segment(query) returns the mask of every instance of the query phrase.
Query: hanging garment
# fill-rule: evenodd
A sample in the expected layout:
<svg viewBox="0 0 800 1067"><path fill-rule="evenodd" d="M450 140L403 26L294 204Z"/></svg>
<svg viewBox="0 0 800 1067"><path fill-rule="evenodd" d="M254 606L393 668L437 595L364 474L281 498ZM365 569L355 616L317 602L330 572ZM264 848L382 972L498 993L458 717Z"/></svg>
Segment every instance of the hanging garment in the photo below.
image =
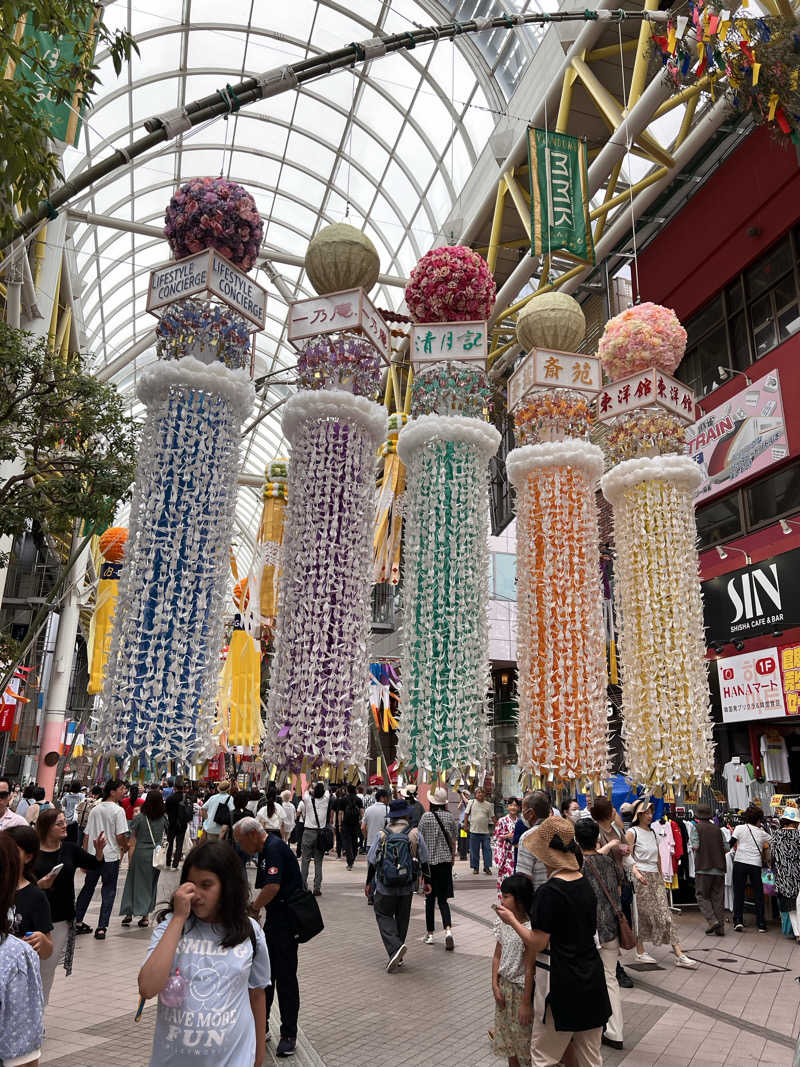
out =
<svg viewBox="0 0 800 1067"><path fill-rule="evenodd" d="M694 848L688 847L687 850L686 855L688 874L688 878L695 878L696 868ZM683 820L683 826L688 837L690 837L692 822L688 820Z"/></svg>
<svg viewBox="0 0 800 1067"><path fill-rule="evenodd" d="M789 766L787 746L783 737L777 730L767 730L760 738L760 746L764 776L767 780L777 783L788 783L791 779L791 774Z"/></svg>
<svg viewBox="0 0 800 1067"><path fill-rule="evenodd" d="M744 765L740 762L729 761L724 767L722 773L725 780L729 807L734 810L744 810L748 805L750 800L749 785L749 777Z"/></svg>
<svg viewBox="0 0 800 1067"><path fill-rule="evenodd" d="M656 822L651 824L651 828L655 834L657 839L661 869L666 884L671 885L675 871L674 862L674 851L675 847L670 822Z"/></svg>

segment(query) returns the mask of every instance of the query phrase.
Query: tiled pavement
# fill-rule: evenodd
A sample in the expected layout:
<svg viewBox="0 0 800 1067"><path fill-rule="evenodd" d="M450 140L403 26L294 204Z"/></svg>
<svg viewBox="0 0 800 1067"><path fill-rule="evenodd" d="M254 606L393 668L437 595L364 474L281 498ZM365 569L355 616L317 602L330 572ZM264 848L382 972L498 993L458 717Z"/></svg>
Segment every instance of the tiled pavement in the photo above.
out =
<svg viewBox="0 0 800 1067"><path fill-rule="evenodd" d="M363 858L351 874L339 860L326 859L322 903L327 931L301 949L301 1033L295 1067L395 1067L399 1062L420 1067L489 1067L503 1062L493 1057L486 1033L494 1015L490 987L494 879L471 875L466 864L458 863L454 917L455 953L446 953L440 936L434 947L423 946L424 918L423 898L415 897L406 964L398 975L385 975L385 959L372 912L362 895ZM675 917L684 949L701 961L696 971L676 969L666 948L652 950L661 963L657 968L628 967L637 987L624 993L625 1051L603 1050L608 1067L750 1067L757 1064L791 1067L794 1044L800 1030L800 948L781 936L774 923L765 936L749 926L742 935L728 930L725 940L706 937L696 908ZM103 1067L120 1062L129 1067L147 1067L156 1006L149 1003L140 1022L133 1022L137 1004L136 977L150 935L147 931L121 929L116 915L104 944L86 936L78 939L73 977L57 975L46 1017L47 1035L41 1062L49 1067ZM176 876L163 873L159 899L167 899ZM99 891L86 919L94 926L99 908Z"/></svg>

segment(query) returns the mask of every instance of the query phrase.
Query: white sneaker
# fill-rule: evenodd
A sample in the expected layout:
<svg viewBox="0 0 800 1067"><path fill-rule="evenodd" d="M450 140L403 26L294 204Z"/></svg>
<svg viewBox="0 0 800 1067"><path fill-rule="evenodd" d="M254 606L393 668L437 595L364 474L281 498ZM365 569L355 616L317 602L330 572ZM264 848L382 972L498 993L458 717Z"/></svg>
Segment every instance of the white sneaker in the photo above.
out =
<svg viewBox="0 0 800 1067"><path fill-rule="evenodd" d="M645 952L641 953L635 952L635 959L637 963L648 964L657 964L657 960Z"/></svg>
<svg viewBox="0 0 800 1067"><path fill-rule="evenodd" d="M692 968L697 966L697 961L689 957L685 954L682 954L675 959L675 965L679 967Z"/></svg>
<svg viewBox="0 0 800 1067"><path fill-rule="evenodd" d="M387 973L393 973L402 962L407 950L406 946L404 943L391 958L386 967Z"/></svg>
<svg viewBox="0 0 800 1067"><path fill-rule="evenodd" d="M434 944L434 938L432 933L426 933L424 940L424 944L430 945Z"/></svg>
<svg viewBox="0 0 800 1067"><path fill-rule="evenodd" d="M453 951L454 947L454 939L451 931L448 930L446 933L445 942L445 947L446 951Z"/></svg>

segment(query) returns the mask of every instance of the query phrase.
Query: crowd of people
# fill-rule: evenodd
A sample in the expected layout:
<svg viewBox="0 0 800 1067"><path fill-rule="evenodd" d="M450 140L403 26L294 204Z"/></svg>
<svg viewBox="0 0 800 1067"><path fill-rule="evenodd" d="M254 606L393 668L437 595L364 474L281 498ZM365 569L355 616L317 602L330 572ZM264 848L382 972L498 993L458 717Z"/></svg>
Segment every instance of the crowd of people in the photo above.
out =
<svg viewBox="0 0 800 1067"><path fill-rule="evenodd" d="M584 808L570 798L557 811L541 789L507 801L500 817L481 788L452 800L446 787L431 788L423 805L413 784L405 789L338 787L316 780L299 796L289 789L243 790L224 780L200 793L195 785L176 777L144 788L113 778L98 786L69 785L57 803L48 802L37 786L19 790L0 778L0 1063L36 1065L43 1040L43 1014L59 966L70 975L77 936L88 934L103 942L112 919L121 866L128 859L118 912L122 926L156 924L139 977L140 997L158 999L151 1067L181 1067L211 1054L221 1066L263 1063L272 1003L277 998L280 1029L274 1053L282 1059L296 1052L300 1006L299 947L325 927L316 897L322 895L324 864L339 855L349 871L364 856L366 904L372 908L389 975L404 967L414 892L425 893L425 945L435 944L437 910L447 952L456 949L451 913L457 855L468 855L470 870L496 878L495 951L490 965L496 1017L490 1034L495 1054L513 1067L565 1064L593 1067L602 1063L601 1047L624 1048L624 1024L620 988L633 985L620 959L626 949L639 964L655 964L647 945L670 945L677 968L697 965L681 948L671 917L648 796L616 809L601 795ZM800 943L800 813L788 807L772 835L764 829L761 808L750 807L732 832L716 824L710 808L698 804L692 829L697 899L710 936L725 936L723 889L727 852L733 851L733 926L742 930L745 887L749 884L759 932L765 928L762 870L768 854L784 928ZM158 876L163 868L180 869L177 887L159 912ZM84 920L100 882L100 916L93 931ZM256 865L252 890L247 865ZM76 872L85 874L78 892Z"/></svg>

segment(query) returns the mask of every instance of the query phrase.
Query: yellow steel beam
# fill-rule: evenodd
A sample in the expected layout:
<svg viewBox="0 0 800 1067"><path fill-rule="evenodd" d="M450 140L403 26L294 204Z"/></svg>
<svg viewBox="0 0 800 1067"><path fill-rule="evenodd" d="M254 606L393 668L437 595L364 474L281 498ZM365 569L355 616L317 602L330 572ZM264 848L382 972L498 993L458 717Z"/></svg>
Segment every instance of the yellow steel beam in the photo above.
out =
<svg viewBox="0 0 800 1067"><path fill-rule="evenodd" d="M585 57L587 62L591 62L616 58L619 54L619 43L601 47L588 52ZM623 51L634 51L638 46L638 41L635 39L624 40L622 45Z"/></svg>
<svg viewBox="0 0 800 1067"><path fill-rule="evenodd" d="M506 343L499 348L490 352L488 356L488 366L491 367L496 359L517 343L516 337L511 341Z"/></svg>
<svg viewBox="0 0 800 1067"><path fill-rule="evenodd" d="M572 67L567 67L564 72L560 102L556 125L557 132L566 132L572 101L573 89L577 74L576 70Z"/></svg>
<svg viewBox="0 0 800 1067"><path fill-rule="evenodd" d="M49 330L48 333L48 347L51 352L55 352L56 330L58 321L60 292L63 263L63 258L59 268L55 290Z"/></svg>
<svg viewBox="0 0 800 1067"><path fill-rule="evenodd" d="M407 379L403 407L403 413L410 414L412 395L412 388L414 375L413 372L413 367L409 362Z"/></svg>
<svg viewBox="0 0 800 1067"><path fill-rule="evenodd" d="M505 172L503 178L507 190L513 202L521 221L529 243L531 239L531 218L530 205L526 200L523 191L517 182L514 176L513 168Z"/></svg>
<svg viewBox="0 0 800 1067"><path fill-rule="evenodd" d="M517 249L522 247L526 247L530 245L531 240L524 238L507 241L498 242L498 248L509 249ZM475 246L475 250L486 259L488 251L488 246Z"/></svg>
<svg viewBox="0 0 800 1067"><path fill-rule="evenodd" d="M613 196L622 166L623 160L620 160L613 168L609 177L604 197L604 207L609 201ZM607 214L600 215L594 230L593 238L595 245L601 237L607 221Z"/></svg>
<svg viewBox="0 0 800 1067"><path fill-rule="evenodd" d="M779 15L785 19L794 21L795 17L792 5L789 0L776 0Z"/></svg>
<svg viewBox="0 0 800 1067"><path fill-rule="evenodd" d="M699 94L688 100L680 128L674 142L673 149L677 149L684 141L688 135L693 121L695 112L700 99Z"/></svg>
<svg viewBox="0 0 800 1067"><path fill-rule="evenodd" d="M56 340L56 350L59 354L62 360L66 360L69 352L69 346L70 330L72 319L72 307L66 307L59 324Z"/></svg>
<svg viewBox="0 0 800 1067"><path fill-rule="evenodd" d="M657 119L692 98L709 89L712 79L712 75L704 75L698 82L680 91L660 105L654 112L653 118Z"/></svg>
<svg viewBox="0 0 800 1067"><path fill-rule="evenodd" d="M620 104L583 60L575 57L572 62L587 91L593 99L604 119L616 130L622 122L624 117ZM671 168L674 164L674 160L658 143L651 135L644 131L634 140L648 155L663 165Z"/></svg>
<svg viewBox="0 0 800 1067"><path fill-rule="evenodd" d="M643 20L640 24L639 37L628 96L627 106L629 111L640 98L647 82L647 76L650 59L650 42L652 35L652 28L649 21ZM657 10L659 6L659 0L645 0L644 10L649 11ZM624 68L621 75L624 79Z"/></svg>
<svg viewBox="0 0 800 1067"><path fill-rule="evenodd" d="M500 236L502 231L503 214L507 189L505 181L502 176L498 182L495 206L490 235L490 239L487 254L487 263L490 271L494 274L496 266Z"/></svg>
<svg viewBox="0 0 800 1067"><path fill-rule="evenodd" d="M597 208L590 211L590 220L604 217L608 211L629 199L633 195L664 177L669 169L665 167L659 167L654 171L628 189L612 197Z"/></svg>

